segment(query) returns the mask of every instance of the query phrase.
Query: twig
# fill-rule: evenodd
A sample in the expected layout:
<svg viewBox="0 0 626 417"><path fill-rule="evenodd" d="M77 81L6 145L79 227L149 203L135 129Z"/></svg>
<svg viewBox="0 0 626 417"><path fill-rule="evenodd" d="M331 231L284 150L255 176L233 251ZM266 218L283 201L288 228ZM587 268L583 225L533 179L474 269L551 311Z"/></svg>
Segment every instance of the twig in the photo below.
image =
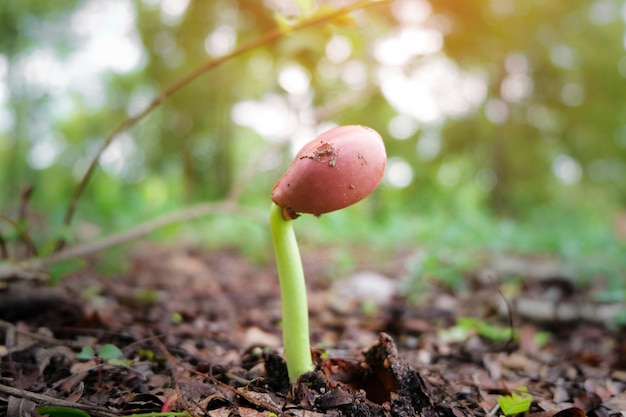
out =
<svg viewBox="0 0 626 417"><path fill-rule="evenodd" d="M33 189L32 185L28 184L22 186L20 194L20 199L18 212L17 223L21 225L25 225L24 230L27 234L27 224L28 204L32 195ZM36 249L34 245L30 245L26 244L26 257L37 256ZM25 241L25 236L21 232L19 237ZM33 248L35 250L33 253Z"/></svg>
<svg viewBox="0 0 626 417"><path fill-rule="evenodd" d="M0 384L0 392L16 397L28 399L38 404L60 407L66 407L86 411L93 417L118 417L122 414L114 413L104 407L94 406L71 402L37 393L24 390Z"/></svg>
<svg viewBox="0 0 626 417"><path fill-rule="evenodd" d="M6 241L3 236L0 230L0 258L5 259L9 258L8 257L8 251L6 245Z"/></svg>
<svg viewBox="0 0 626 417"><path fill-rule="evenodd" d="M327 23L352 11L370 6L382 4L391 0L363 0L328 13L299 20L287 29L280 27L270 31L265 34L242 45L231 52L220 57L211 60L193 70L167 87L140 113L125 120L107 137L93 159L71 198L64 220L64 226L69 227L73 218L79 200L94 172L100 158L103 153L113 140L122 132L132 127L176 92L197 78L227 61L237 56L241 55L262 45L273 43L291 33L306 28ZM55 250L61 250L65 244L65 240L61 238L55 243Z"/></svg>
<svg viewBox="0 0 626 417"><path fill-rule="evenodd" d="M260 210L241 206L231 201L214 203L202 203L175 211L144 223L126 231L108 236L99 240L71 247L43 258L32 258L24 260L17 264L0 264L0 281L15 277L26 277L34 274L40 279L44 270L51 265L71 259L81 257L101 251L105 249L131 241L146 235L160 228L176 223L190 220L207 215L226 213L239 215L255 219L260 222L267 221L265 213Z"/></svg>
<svg viewBox="0 0 626 417"><path fill-rule="evenodd" d="M16 222L6 215L0 212L0 219L3 219L14 227L18 233L21 240L26 244L28 249L29 249L30 253L36 256L37 254L37 250L36 246L27 231Z"/></svg>
<svg viewBox="0 0 626 417"><path fill-rule="evenodd" d="M20 195L20 200L18 213L18 222L20 222L27 219L28 208L28 204L32 195L33 191L33 186L29 184L24 184L22 188Z"/></svg>

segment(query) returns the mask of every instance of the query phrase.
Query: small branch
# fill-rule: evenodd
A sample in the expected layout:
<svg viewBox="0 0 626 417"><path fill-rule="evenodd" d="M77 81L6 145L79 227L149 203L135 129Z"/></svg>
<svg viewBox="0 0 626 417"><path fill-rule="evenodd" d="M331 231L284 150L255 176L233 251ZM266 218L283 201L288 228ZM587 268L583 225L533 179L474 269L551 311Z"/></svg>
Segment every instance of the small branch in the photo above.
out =
<svg viewBox="0 0 626 417"><path fill-rule="evenodd" d="M288 30L279 27L244 44L227 54L209 61L193 70L167 87L142 111L138 114L125 120L107 137L93 159L71 198L64 220L64 226L69 227L75 213L78 202L95 170L101 156L113 140L121 133L132 127L176 92L197 78L233 58L243 54L260 46L270 44L296 31L330 22L335 19L352 11L370 6L382 4L391 0L365 0L340 8L333 12L302 19L293 24ZM56 252L65 246L65 241L61 238L55 244Z"/></svg>
<svg viewBox="0 0 626 417"><path fill-rule="evenodd" d="M33 192L33 186L29 184L24 184L22 188L20 195L20 201L18 213L18 221L22 221L27 219L28 205Z"/></svg>
<svg viewBox="0 0 626 417"><path fill-rule="evenodd" d="M94 417L119 417L120 414L111 412L107 409L102 407L85 405L83 404L71 402L37 393L32 392L0 384L0 392L13 396L30 400L38 404L59 407L66 407L85 411Z"/></svg>
<svg viewBox="0 0 626 417"><path fill-rule="evenodd" d="M24 231L28 233L27 225L28 211L28 205L33 193L33 186L29 184L22 185L22 188L20 194L20 200L18 214L17 223L25 225ZM26 257L37 256L37 252L30 251L27 245L27 250ZM25 238L25 235L20 234L20 238ZM34 245L31 247L34 248Z"/></svg>
<svg viewBox="0 0 626 417"><path fill-rule="evenodd" d="M0 219L4 220L10 224L15 228L18 233L21 240L26 244L28 249L30 253L36 256L38 252L36 246L27 231L23 228L16 222L6 215L0 212Z"/></svg>
<svg viewBox="0 0 626 417"><path fill-rule="evenodd" d="M241 206L231 201L215 203L203 203L181 209L146 222L126 231L108 236L99 240L71 247L43 258L32 258L24 260L16 264L0 264L0 281L15 277L35 276L40 277L47 267L60 262L89 255L117 245L123 244L139 238L166 226L212 214L233 214L252 218L260 222L266 222L265 213L260 210Z"/></svg>
<svg viewBox="0 0 626 417"><path fill-rule="evenodd" d="M0 258L3 259L7 259L9 255L8 256L8 251L6 245L6 241L3 236L1 232L0 233Z"/></svg>

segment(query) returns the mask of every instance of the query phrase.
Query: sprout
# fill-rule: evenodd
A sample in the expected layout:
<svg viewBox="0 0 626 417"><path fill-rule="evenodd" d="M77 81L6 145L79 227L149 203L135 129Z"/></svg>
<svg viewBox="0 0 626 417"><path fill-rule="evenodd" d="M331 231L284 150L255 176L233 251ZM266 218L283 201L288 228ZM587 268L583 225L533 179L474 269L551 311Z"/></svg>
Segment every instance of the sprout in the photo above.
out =
<svg viewBox="0 0 626 417"><path fill-rule="evenodd" d="M291 221L299 217L299 213L309 213L317 216L349 206L363 199L377 187L383 175L386 162L386 155L383 141L379 134L370 128L359 126L343 126L329 130L304 146L298 153L287 171L274 186L271 197L273 202L270 212L270 226L275 252L280 284L283 315L283 340L286 360L290 381L294 382L299 376L313 369L311 355L308 325L308 312L305 281L299 252Z"/></svg>

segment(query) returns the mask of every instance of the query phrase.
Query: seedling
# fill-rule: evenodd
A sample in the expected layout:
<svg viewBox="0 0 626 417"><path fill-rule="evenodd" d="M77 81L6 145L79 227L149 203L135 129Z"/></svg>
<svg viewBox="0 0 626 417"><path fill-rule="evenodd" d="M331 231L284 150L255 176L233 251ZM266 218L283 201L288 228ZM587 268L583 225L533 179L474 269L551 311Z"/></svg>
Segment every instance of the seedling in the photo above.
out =
<svg viewBox="0 0 626 417"><path fill-rule="evenodd" d="M498 403L503 415L508 416L524 413L528 412L534 399L532 395L528 393L528 389L524 387L520 387L515 390L509 395L498 396Z"/></svg>
<svg viewBox="0 0 626 417"><path fill-rule="evenodd" d="M274 186L271 197L273 201L270 212L270 226L275 252L281 292L283 320L283 341L289 377L292 383L301 375L312 370L312 364L308 322L308 311L305 280L299 250L291 222L302 213L309 213L317 216L349 206L363 199L375 189L381 180L386 163L386 154L383 141L379 134L370 128L359 126L343 126L329 130L304 146L298 153L287 171Z"/></svg>
<svg viewBox="0 0 626 417"><path fill-rule="evenodd" d="M131 360L123 359L123 352L116 346L112 344L106 344L101 346L96 353L92 347L88 346L84 346L81 351L76 356L77 359L82 360L94 360L99 365L103 363L111 365L116 365L127 366L133 363Z"/></svg>

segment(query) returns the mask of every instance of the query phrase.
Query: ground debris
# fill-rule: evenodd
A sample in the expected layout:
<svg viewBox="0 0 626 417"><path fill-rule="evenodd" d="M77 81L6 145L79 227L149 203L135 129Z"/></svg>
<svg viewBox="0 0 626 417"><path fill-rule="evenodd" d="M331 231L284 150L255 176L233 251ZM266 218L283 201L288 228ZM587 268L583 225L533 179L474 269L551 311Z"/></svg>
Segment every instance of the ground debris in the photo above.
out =
<svg viewBox="0 0 626 417"><path fill-rule="evenodd" d="M498 398L524 388L534 398L526 417L613 417L626 415L626 336L623 330L593 321L528 320L513 310L514 332L509 329L509 319L498 312L497 300L503 299L490 280L471 279L469 293L454 293L433 285L424 296L424 304L415 305L398 293L392 299L373 304L357 298L342 304L341 294L328 276L338 272L329 268L335 255L322 250L304 259L310 298L312 340L324 348L314 350L316 369L290 385L280 349L280 301L274 265L250 261L234 250L209 252L193 247L138 248L129 260L130 271L117 277L103 277L95 270L78 271L63 278L53 290L39 286L2 289L0 311L0 415L31 415L36 406L51 405L81 409L95 417L111 417L141 412L186 411L193 416L291 416L296 417L357 416L396 417L483 417L499 415ZM517 296L532 297L560 284L559 302L583 303L586 292L554 280L533 281L529 274ZM404 274L402 259L385 259L378 264L371 255L356 263L393 281ZM97 352L104 344L119 347L121 357L80 359L76 356L85 347ZM488 330L505 329L505 340L486 332L476 323L486 325Z"/></svg>

